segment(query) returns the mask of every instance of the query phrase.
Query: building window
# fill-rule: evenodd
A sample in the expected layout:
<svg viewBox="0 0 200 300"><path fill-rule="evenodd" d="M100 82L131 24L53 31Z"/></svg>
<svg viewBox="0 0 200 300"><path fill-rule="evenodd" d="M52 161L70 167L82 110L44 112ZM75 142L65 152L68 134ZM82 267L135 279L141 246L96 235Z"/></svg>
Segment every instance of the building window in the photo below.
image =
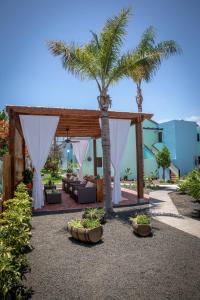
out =
<svg viewBox="0 0 200 300"><path fill-rule="evenodd" d="M200 134L198 132L197 134L197 139L198 143L200 140Z"/></svg>
<svg viewBox="0 0 200 300"><path fill-rule="evenodd" d="M162 132L160 132L162 131L158 132L158 142L161 143L162 143L163 139L162 136Z"/></svg>

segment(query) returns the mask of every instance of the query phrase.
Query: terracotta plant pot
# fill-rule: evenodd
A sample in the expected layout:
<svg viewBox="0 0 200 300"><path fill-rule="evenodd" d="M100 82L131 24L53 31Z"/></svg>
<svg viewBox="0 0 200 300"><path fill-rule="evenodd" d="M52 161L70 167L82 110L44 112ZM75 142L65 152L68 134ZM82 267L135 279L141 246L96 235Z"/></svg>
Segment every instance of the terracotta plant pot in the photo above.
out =
<svg viewBox="0 0 200 300"><path fill-rule="evenodd" d="M90 243L96 243L101 240L103 233L103 227L101 226L91 229L83 228L78 228L72 227L69 223L67 226L68 233L69 232L73 238L79 240L83 242Z"/></svg>
<svg viewBox="0 0 200 300"><path fill-rule="evenodd" d="M138 224L134 222L132 223L133 229L133 231L138 235L144 237L148 236L152 233L152 229L151 224Z"/></svg>

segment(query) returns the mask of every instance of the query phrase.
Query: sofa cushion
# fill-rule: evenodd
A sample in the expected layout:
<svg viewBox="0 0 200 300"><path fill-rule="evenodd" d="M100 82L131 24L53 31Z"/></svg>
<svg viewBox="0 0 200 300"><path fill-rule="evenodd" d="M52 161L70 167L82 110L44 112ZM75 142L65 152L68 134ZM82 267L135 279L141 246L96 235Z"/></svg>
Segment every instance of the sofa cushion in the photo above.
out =
<svg viewBox="0 0 200 300"><path fill-rule="evenodd" d="M88 181L85 187L87 188L88 187L95 187L96 186L95 183Z"/></svg>

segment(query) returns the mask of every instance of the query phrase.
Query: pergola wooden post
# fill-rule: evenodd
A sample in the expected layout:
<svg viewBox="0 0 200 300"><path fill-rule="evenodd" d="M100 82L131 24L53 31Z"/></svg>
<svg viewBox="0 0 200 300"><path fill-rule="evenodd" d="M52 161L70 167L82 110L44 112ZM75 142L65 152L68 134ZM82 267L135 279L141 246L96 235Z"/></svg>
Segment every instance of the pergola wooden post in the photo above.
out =
<svg viewBox="0 0 200 300"><path fill-rule="evenodd" d="M55 136L66 137L68 133L70 137L89 137L93 138L94 168L94 175L97 175L96 145L96 139L101 137L101 130L99 124L99 120L102 116L102 112L98 110L69 109L61 108L33 107L19 106L7 106L6 109L9 115L9 151L11 162L10 183L12 196L14 192L16 182L22 178L22 173L25 167L25 152L22 129L21 128L19 116L22 115L35 115L58 116L60 117ZM108 114L109 118L114 119L122 119L131 120L132 124L136 124L136 143L137 165L138 200L142 200L144 196L143 191L144 184L143 173L143 153L142 130L142 122L143 120L152 118L152 114L125 112L117 112L109 111ZM16 162L19 162L20 166L17 166Z"/></svg>
<svg viewBox="0 0 200 300"><path fill-rule="evenodd" d="M137 170L137 186L138 202L143 202L144 198L144 169L143 150L143 137L142 124L142 120L139 116L138 120L135 125L136 137L136 152Z"/></svg>
<svg viewBox="0 0 200 300"><path fill-rule="evenodd" d="M9 145L10 163L10 170L7 171L11 173L10 176L10 184L11 196L12 198L14 194L15 184L15 129L16 125L15 123L16 119L15 114L13 111L10 111L9 114Z"/></svg>
<svg viewBox="0 0 200 300"><path fill-rule="evenodd" d="M93 155L94 169L94 176L97 176L97 163L96 148L96 139L93 139Z"/></svg>

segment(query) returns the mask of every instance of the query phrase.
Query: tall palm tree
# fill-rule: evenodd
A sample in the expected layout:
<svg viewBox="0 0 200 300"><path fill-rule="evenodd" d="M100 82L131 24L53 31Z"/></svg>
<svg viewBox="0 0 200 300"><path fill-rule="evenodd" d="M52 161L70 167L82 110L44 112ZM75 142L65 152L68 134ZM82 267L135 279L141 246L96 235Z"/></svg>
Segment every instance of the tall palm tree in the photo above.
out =
<svg viewBox="0 0 200 300"><path fill-rule="evenodd" d="M138 108L138 112L142 112L142 106L143 98L142 94L141 85L143 81L149 82L153 77L160 66L163 60L173 55L178 54L182 51L175 41L171 40L161 42L156 44L155 41L156 36L155 33L155 29L151 26L147 28L143 34L140 42L136 49L134 49L132 53L129 53L129 60L135 60L137 56L143 57L148 59L141 60L136 64L132 65L131 64L127 70L126 75L132 79L135 83L137 89L136 100Z"/></svg>
<svg viewBox="0 0 200 300"><path fill-rule="evenodd" d="M120 55L120 52L124 37L126 36L126 29L127 23L130 13L130 9L122 9L118 15L108 19L102 31L99 35L91 31L92 36L92 40L84 46L75 46L75 44L69 44L59 41L49 41L49 48L52 53L57 56L61 56L63 67L70 73L82 79L93 79L97 84L99 92L99 96L97 98L100 109L102 113L101 120L102 146L103 152L103 171L105 186L105 207L108 214L112 211L111 182L111 174L110 143L109 124L108 111L111 106L111 99L108 93L109 86L117 81L124 76L125 69L127 61L126 61L125 57Z"/></svg>

